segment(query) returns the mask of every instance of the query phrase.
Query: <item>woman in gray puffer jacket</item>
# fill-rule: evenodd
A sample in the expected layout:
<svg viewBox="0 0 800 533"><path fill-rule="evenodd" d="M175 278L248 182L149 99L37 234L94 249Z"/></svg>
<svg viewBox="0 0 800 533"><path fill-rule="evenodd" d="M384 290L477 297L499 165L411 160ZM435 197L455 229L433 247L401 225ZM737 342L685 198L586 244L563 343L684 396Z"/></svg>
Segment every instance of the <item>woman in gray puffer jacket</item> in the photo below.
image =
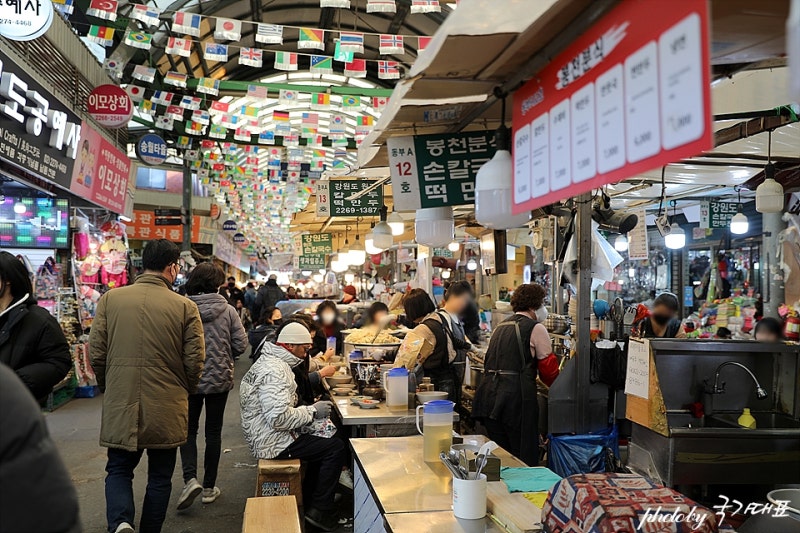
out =
<svg viewBox="0 0 800 533"><path fill-rule="evenodd" d="M188 441L180 448L183 473L185 485L178 501L178 509L186 509L202 491L202 503L212 503L220 495L220 489L215 486L221 452L221 436L224 411L229 391L234 387L234 358L245 352L247 345L247 337L237 312L217 290L224 281L224 272L218 267L210 263L202 263L192 271L186 284L186 294L198 307L203 325L206 350L205 364L196 394L189 395ZM206 408L204 478L202 486L197 482L197 448L196 441L199 425L199 420L204 404Z"/></svg>

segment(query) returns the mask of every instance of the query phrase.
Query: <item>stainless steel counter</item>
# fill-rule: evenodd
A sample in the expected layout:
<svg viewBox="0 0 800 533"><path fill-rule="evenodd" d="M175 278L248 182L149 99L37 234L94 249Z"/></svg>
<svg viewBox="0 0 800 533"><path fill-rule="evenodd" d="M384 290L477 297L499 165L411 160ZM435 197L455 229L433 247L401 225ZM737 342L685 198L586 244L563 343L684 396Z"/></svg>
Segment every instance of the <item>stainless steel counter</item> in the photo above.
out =
<svg viewBox="0 0 800 533"><path fill-rule="evenodd" d="M342 419L344 426L352 426L372 424L415 424L415 412L411 410L390 411L384 400L379 404L377 408L369 409L362 409L360 406L352 404L349 396L345 397L332 396L336 410Z"/></svg>
<svg viewBox="0 0 800 533"><path fill-rule="evenodd" d="M438 533L464 533L507 532L488 517L482 520L466 520L455 518L452 511L440 512L401 513L385 515L386 528L388 532L395 533L421 532L434 531Z"/></svg>

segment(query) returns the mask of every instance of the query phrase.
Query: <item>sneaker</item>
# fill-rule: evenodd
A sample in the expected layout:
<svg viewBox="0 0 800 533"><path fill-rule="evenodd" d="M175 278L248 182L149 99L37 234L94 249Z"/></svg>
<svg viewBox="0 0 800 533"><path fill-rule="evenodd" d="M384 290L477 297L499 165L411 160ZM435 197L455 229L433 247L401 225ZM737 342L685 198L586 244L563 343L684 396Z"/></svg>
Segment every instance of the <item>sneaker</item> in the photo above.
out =
<svg viewBox="0 0 800 533"><path fill-rule="evenodd" d="M352 473L349 469L344 469L346 470L342 470L339 478L338 483L344 487L352 491L354 487L354 482L353 478Z"/></svg>
<svg viewBox="0 0 800 533"><path fill-rule="evenodd" d="M182 510L188 508L203 490L202 486L198 482L196 478L191 478L185 485L178 500L177 510Z"/></svg>
<svg viewBox="0 0 800 533"><path fill-rule="evenodd" d="M334 531L338 526L338 520L335 511L324 512L310 506L305 513L305 520L312 525L321 530L328 532Z"/></svg>
<svg viewBox="0 0 800 533"><path fill-rule="evenodd" d="M115 533L135 533L133 527L129 524L130 523L124 522L120 524L119 524L115 531Z"/></svg>
<svg viewBox="0 0 800 533"><path fill-rule="evenodd" d="M205 504L213 503L217 499L221 493L220 489L217 487L212 488L204 488L202 494L202 503Z"/></svg>

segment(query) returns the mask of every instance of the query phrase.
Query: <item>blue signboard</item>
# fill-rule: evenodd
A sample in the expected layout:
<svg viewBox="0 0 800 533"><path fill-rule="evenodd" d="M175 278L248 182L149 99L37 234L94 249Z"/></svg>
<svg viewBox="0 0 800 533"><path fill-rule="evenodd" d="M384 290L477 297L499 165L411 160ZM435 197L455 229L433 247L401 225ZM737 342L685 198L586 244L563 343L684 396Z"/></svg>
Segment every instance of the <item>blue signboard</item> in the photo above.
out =
<svg viewBox="0 0 800 533"><path fill-rule="evenodd" d="M222 228L223 230L232 232L236 231L238 226L236 222L232 220L227 220L223 223Z"/></svg>
<svg viewBox="0 0 800 533"><path fill-rule="evenodd" d="M167 158L167 143L161 136L152 133L148 133L139 138L135 144L135 151L138 158L144 163L151 166L163 164Z"/></svg>

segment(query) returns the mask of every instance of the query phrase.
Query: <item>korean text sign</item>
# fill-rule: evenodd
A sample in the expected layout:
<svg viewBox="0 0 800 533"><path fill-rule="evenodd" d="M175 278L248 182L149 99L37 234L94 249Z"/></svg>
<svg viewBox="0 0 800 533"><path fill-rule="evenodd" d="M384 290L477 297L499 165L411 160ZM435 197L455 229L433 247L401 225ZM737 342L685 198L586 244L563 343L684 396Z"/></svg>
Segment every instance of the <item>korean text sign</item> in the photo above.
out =
<svg viewBox="0 0 800 533"><path fill-rule="evenodd" d="M324 269L326 266L326 256L323 254L303 254L305 255L295 256L295 260L293 264L294 267L300 270L315 270Z"/></svg>
<svg viewBox="0 0 800 533"><path fill-rule="evenodd" d="M710 115L709 24L707 0L683 0L679 2L664 2L660 0L640 0L621 3L585 32L533 79L513 95L513 119L514 198L512 211L516 214L571 197L711 148L713 134Z"/></svg>
<svg viewBox="0 0 800 533"><path fill-rule="evenodd" d="M332 235L329 233L321 233L319 234L304 234L300 236L301 239L302 255L321 254L329 254L333 253L333 246Z"/></svg>
<svg viewBox="0 0 800 533"><path fill-rule="evenodd" d="M131 222L126 224L126 232L129 239L149 240L162 239L166 239L178 243L182 242L183 234L183 226L157 226L155 213L152 211L134 210ZM200 243L200 229L201 221L200 217L195 215L192 221L192 243Z"/></svg>
<svg viewBox="0 0 800 533"><path fill-rule="evenodd" d="M732 202L701 202L701 212L700 227L709 229L722 228L729 228L732 217L738 213L739 204Z"/></svg>
<svg viewBox="0 0 800 533"><path fill-rule="evenodd" d="M70 186L70 191L94 203L117 213L124 213L131 163L127 155L103 137L89 123L83 122L82 131L78 157L76 161Z"/></svg>
<svg viewBox="0 0 800 533"><path fill-rule="evenodd" d="M334 179L317 182L316 192L317 196L317 217L367 216L377 216L383 204L383 189L380 185L355 199L349 199L354 195L374 186L374 182L365 180Z"/></svg>
<svg viewBox="0 0 800 533"><path fill-rule="evenodd" d="M405 211L426 208L472 204L475 200L475 178L480 167L491 159L495 152L494 133L488 131L389 138L388 146L395 209Z"/></svg>

